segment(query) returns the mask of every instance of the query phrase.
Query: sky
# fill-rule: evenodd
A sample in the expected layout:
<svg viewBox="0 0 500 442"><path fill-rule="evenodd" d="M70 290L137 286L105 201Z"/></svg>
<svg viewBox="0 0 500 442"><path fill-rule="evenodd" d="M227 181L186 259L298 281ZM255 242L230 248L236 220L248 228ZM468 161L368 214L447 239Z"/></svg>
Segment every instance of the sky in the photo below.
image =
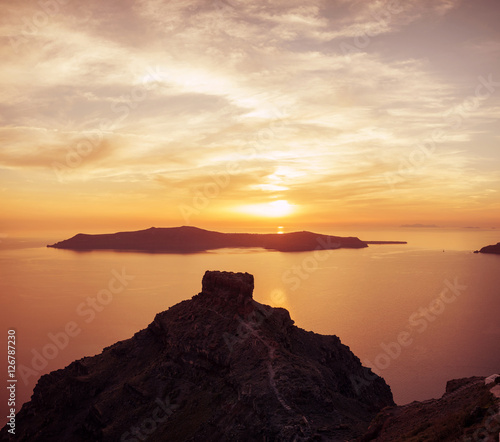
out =
<svg viewBox="0 0 500 442"><path fill-rule="evenodd" d="M330 228L353 225L390 226L418 223L446 226L500 226L500 2L496 0L335 0L287 1L199 0L76 1L72 0L0 1L0 199L1 203L0 234L4 236L60 231L93 233L186 225L229 231L244 228Z"/></svg>

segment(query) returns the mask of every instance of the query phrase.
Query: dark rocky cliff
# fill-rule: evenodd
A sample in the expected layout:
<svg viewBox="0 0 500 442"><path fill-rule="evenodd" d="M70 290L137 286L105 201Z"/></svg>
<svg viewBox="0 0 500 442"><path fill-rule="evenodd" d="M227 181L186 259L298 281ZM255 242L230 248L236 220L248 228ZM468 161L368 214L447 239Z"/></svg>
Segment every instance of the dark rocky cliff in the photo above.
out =
<svg viewBox="0 0 500 442"><path fill-rule="evenodd" d="M22 441L187 441L351 441L365 433L373 417L384 407L394 405L390 389L383 380L361 365L359 359L335 336L323 336L297 328L286 310L262 305L252 299L254 276L244 273L206 272L201 293L158 314L150 325L129 339L110 346L97 356L83 358L62 369L41 377L30 400L17 415L17 440ZM354 376L373 380L357 392L351 380Z"/></svg>
<svg viewBox="0 0 500 442"><path fill-rule="evenodd" d="M373 421L366 435L358 440L361 442L417 442L421 441L438 442L498 442L500 430L500 415L499 411L500 397L500 375L493 375L488 378L476 377L452 380L447 383L445 393L441 398L407 404L402 406L385 408Z"/></svg>

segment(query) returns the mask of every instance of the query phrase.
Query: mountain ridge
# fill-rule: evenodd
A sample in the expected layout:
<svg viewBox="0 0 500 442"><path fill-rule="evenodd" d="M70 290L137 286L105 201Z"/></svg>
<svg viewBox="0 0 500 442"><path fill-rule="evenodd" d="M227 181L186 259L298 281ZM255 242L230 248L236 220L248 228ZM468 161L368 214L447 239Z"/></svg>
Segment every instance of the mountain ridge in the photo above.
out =
<svg viewBox="0 0 500 442"><path fill-rule="evenodd" d="M319 250L327 250L343 248L363 248L368 247L368 243L377 244L383 244L404 243L393 241L383 241L365 242L356 237L347 237L319 234L307 231L268 234L246 233L224 233L202 229L192 226L161 228L153 227L143 230L91 235L80 233L71 238L46 246L52 248L78 250L128 250L154 252L187 253L195 253L224 248L236 248L255 247L284 252L289 252Z"/></svg>

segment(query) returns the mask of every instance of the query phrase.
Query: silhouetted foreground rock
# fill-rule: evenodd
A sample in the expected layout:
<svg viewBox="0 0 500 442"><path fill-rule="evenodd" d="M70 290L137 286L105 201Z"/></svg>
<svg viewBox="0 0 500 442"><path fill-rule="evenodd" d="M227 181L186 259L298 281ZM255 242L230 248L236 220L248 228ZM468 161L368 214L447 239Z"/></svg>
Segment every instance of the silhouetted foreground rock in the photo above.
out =
<svg viewBox="0 0 500 442"><path fill-rule="evenodd" d="M201 293L158 314L150 325L127 340L116 343L94 357L86 357L40 378L30 402L26 403L17 416L16 441L140 441L274 441L292 441L307 440L340 441L351 440L364 434L374 416L384 407L394 405L391 390L383 380L361 365L359 359L335 336L317 335L294 326L288 311L259 304L252 299L253 276L246 273L205 272ZM358 392L351 381L353 376L372 380Z"/></svg>
<svg viewBox="0 0 500 442"><path fill-rule="evenodd" d="M362 248L367 247L366 243L355 237L342 237L318 234L310 232L297 232L278 234L220 233L187 226L171 228L151 228L139 231L94 235L78 234L71 238L48 246L55 248L78 250L96 250L101 249L130 250L156 252L191 253L223 248L233 248L256 247L286 252L346 248Z"/></svg>
<svg viewBox="0 0 500 442"><path fill-rule="evenodd" d="M361 442L394 442L419 441L454 442L458 441L467 442L498 442L500 429L500 415L498 411L500 392L500 387L497 383L500 379L500 375L494 375L487 379L483 377L474 377L449 381L446 387L446 391L442 398L412 403L402 406L386 408L374 419L366 435L358 440Z"/></svg>
<svg viewBox="0 0 500 442"><path fill-rule="evenodd" d="M483 247L483 248L475 252L490 254L500 254L500 242L495 245L491 245Z"/></svg>

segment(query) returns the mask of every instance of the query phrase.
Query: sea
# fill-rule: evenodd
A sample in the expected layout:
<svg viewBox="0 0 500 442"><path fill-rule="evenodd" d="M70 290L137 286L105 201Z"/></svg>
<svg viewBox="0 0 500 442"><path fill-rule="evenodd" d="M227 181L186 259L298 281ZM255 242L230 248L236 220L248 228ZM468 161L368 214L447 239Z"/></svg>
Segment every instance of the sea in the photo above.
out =
<svg viewBox="0 0 500 442"><path fill-rule="evenodd" d="M3 238L0 244L0 292L2 299L0 319L4 352L2 365L5 380L9 375L6 362L8 334L15 335L15 407L17 412L29 399L40 376L64 367L77 359L98 354L107 346L130 337L153 321L156 314L200 292L203 274L208 270L215 270L252 273L255 279L254 299L262 303L287 309L298 327L321 334L337 335L365 365L384 378L391 388L397 404L439 397L444 393L447 380L472 376L486 376L500 372L500 255L473 254L474 250L500 241L500 229L395 228L391 229L335 229L318 232L343 236L356 236L365 241L407 241L408 244L374 245L361 249L321 250L287 253L254 249L225 249L193 254L173 254L108 251L77 252L44 247L55 238ZM7 395L0 405L3 426L9 408ZM361 394L364 380L352 379Z"/></svg>

